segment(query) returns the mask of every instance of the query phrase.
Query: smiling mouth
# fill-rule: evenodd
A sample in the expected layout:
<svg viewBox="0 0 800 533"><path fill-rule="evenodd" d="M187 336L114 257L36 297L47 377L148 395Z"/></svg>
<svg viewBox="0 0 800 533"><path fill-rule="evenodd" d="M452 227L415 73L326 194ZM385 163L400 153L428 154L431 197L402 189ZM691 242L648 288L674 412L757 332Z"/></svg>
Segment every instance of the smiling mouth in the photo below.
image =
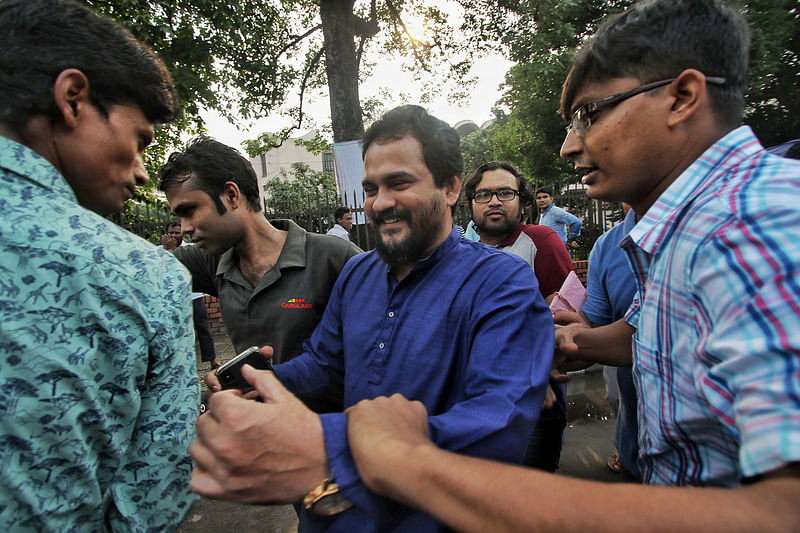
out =
<svg viewBox="0 0 800 533"><path fill-rule="evenodd" d="M597 169L596 167L586 166L581 166L575 168L576 173L581 177L581 182L584 184L588 184L592 179L592 175Z"/></svg>

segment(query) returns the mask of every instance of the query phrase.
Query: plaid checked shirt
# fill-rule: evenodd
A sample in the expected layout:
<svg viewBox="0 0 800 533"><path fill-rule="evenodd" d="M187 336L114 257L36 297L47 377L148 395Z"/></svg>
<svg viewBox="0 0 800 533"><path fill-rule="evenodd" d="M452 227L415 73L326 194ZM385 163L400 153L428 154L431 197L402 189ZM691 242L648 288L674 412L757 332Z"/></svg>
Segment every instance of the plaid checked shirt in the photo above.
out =
<svg viewBox="0 0 800 533"><path fill-rule="evenodd" d="M640 467L646 484L736 486L745 478L767 473L800 458L800 163L766 153L748 127L740 127L713 145L671 184L622 243L637 278L638 294L625 319L637 329L634 339L634 378L640 395L639 416Z"/></svg>

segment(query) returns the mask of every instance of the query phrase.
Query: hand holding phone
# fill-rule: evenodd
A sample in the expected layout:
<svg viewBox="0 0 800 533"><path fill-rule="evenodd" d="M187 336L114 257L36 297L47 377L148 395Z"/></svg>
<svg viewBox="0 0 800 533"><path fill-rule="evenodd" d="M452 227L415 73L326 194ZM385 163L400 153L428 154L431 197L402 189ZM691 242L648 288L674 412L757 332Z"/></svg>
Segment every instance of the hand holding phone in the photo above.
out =
<svg viewBox="0 0 800 533"><path fill-rule="evenodd" d="M241 371L243 365L248 364L259 370L273 370L269 360L260 353L258 346L252 346L220 366L215 372L219 380L222 389L238 389L244 392L254 389L242 376Z"/></svg>

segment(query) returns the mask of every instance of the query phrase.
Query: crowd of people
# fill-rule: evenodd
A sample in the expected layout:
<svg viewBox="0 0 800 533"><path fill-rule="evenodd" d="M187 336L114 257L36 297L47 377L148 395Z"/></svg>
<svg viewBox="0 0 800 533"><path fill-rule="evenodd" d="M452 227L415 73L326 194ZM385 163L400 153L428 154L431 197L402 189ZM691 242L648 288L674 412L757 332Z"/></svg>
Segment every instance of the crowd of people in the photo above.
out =
<svg viewBox="0 0 800 533"><path fill-rule="evenodd" d="M329 235L310 234L289 220L266 220L261 210L255 172L238 150L200 135L162 164L157 180L180 224L168 227L161 250L106 220L150 180L141 159L157 125L178 115L177 94L164 63L122 27L72 0L1 0L0 5L0 174L5 215L0 228L0 526L5 531L174 531L200 496L247 503L294 503L302 531L793 531L800 528L800 283L800 162L766 152L748 126L742 126L749 45L749 26L737 10L720 0L643 0L603 23L577 54L562 88L561 113L568 126L560 155L573 163L591 198L626 203L627 219L598 240L590 256L586 302L578 312L552 311L549 304L573 271L569 250L581 233L580 221L553 205L553 190L536 189L508 162L487 162L465 179L458 132L417 105L396 106L371 125L362 139L364 212L376 235L376 249L365 253L347 238L354 216L343 206ZM640 483L602 484L556 475L566 419L564 373L596 363L613 366L620 393L616 442L619 464ZM273 370L241 369L252 391L224 390L215 371L205 375L209 393L201 416L194 340L204 321L193 312L192 291L216 296L236 351L257 345ZM454 225L453 210L462 192L470 201L473 239L465 238ZM524 207L535 200L543 213L538 225L524 223Z"/></svg>

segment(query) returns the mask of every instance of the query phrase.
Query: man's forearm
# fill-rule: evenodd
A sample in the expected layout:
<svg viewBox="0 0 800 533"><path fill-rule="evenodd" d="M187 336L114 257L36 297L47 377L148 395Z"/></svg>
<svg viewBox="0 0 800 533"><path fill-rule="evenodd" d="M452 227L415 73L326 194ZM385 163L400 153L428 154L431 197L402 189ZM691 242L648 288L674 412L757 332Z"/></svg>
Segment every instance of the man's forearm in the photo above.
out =
<svg viewBox="0 0 800 533"><path fill-rule="evenodd" d="M609 325L592 328L577 328L572 339L577 346L578 351L568 355L568 360L577 360L614 366L632 366L632 339L635 329L622 319Z"/></svg>
<svg viewBox="0 0 800 533"><path fill-rule="evenodd" d="M555 531L559 533L592 531L596 532L683 531L796 531L800 523L800 512L795 501L800 485L797 469L783 477L772 477L739 489L672 488L584 481L446 452L431 445L417 445L403 462L390 462L389 467L370 481L374 489L387 496L423 510L458 531ZM608 509L626 509L624 513L608 514Z"/></svg>

